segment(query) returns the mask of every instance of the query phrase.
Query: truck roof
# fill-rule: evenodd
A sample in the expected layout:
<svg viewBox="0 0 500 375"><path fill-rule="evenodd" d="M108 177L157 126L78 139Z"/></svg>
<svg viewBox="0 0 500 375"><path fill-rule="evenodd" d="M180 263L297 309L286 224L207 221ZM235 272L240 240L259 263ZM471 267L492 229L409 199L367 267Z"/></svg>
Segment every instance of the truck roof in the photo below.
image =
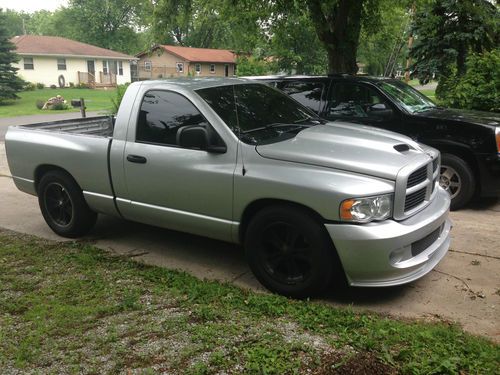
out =
<svg viewBox="0 0 500 375"><path fill-rule="evenodd" d="M212 87L230 85L249 83L252 82L251 80L238 78L216 77L180 77L178 78L174 78L157 80L153 80L141 81L142 85L153 86L157 86L163 84L171 86L176 86L181 87L185 89L194 90Z"/></svg>

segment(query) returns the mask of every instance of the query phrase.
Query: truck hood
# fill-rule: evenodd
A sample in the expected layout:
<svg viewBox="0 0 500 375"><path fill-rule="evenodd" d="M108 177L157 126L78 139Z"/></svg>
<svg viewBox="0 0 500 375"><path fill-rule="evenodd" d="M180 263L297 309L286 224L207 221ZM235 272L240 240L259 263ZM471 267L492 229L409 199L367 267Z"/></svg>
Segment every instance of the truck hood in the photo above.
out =
<svg viewBox="0 0 500 375"><path fill-rule="evenodd" d="M257 153L265 158L301 163L343 170L374 176L391 180L395 180L399 170L410 162L418 158L429 158L420 146L408 137L392 132L371 127L339 122L330 122L323 125L318 125L299 132L294 138L271 144L255 146Z"/></svg>
<svg viewBox="0 0 500 375"><path fill-rule="evenodd" d="M440 107L414 114L416 116L422 118L427 118L449 120L460 123L467 123L491 126L500 126L500 114L491 112L465 110L461 109L441 108Z"/></svg>

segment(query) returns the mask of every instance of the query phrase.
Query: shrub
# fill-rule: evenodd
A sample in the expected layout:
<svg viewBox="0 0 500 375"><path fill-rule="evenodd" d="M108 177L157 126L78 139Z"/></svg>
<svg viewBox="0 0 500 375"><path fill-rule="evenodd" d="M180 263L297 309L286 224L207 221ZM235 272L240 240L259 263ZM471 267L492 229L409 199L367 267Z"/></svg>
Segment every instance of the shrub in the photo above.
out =
<svg viewBox="0 0 500 375"><path fill-rule="evenodd" d="M57 103L51 106L52 111L53 110L65 110L69 108L67 104L65 103Z"/></svg>
<svg viewBox="0 0 500 375"><path fill-rule="evenodd" d="M43 89L45 88L45 84L43 83L36 83L36 88L39 89Z"/></svg>
<svg viewBox="0 0 500 375"><path fill-rule="evenodd" d="M85 83L78 83L80 84L76 85L76 88L85 89L89 88L89 85Z"/></svg>
<svg viewBox="0 0 500 375"><path fill-rule="evenodd" d="M73 82L69 82L69 86L70 88L74 88L74 86L75 86Z"/></svg>
<svg viewBox="0 0 500 375"><path fill-rule="evenodd" d="M238 59L237 64L238 62L237 68L238 66L237 75L240 76L256 76L265 75L269 73L270 67L266 61L254 58L254 57L243 57Z"/></svg>
<svg viewBox="0 0 500 375"><path fill-rule="evenodd" d="M467 62L467 73L463 76L458 78L453 71L448 77L442 77L439 82L436 92L436 96L446 105L452 107L468 109L500 112L500 100L499 96L500 88L500 48L492 51L481 54L475 54L468 57Z"/></svg>
<svg viewBox="0 0 500 375"><path fill-rule="evenodd" d="M26 82L23 88L24 91L33 91L35 90L36 86L35 84L30 82Z"/></svg>
<svg viewBox="0 0 500 375"><path fill-rule="evenodd" d="M130 84L131 83L127 83L122 85L118 85L117 88L115 98L111 98L112 106L112 114L115 115L117 114L119 108L124 95L127 88Z"/></svg>
<svg viewBox="0 0 500 375"><path fill-rule="evenodd" d="M53 84L51 85L50 86L51 89L56 89L57 87L57 86Z"/></svg>
<svg viewBox="0 0 500 375"><path fill-rule="evenodd" d="M45 101L40 99L36 100L36 107L40 110L42 109L45 104Z"/></svg>

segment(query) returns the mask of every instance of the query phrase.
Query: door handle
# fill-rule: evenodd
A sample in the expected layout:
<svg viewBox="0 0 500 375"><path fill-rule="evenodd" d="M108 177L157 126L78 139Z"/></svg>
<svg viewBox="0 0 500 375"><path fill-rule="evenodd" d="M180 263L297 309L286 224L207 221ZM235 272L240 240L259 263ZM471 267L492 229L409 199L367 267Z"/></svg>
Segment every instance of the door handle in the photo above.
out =
<svg viewBox="0 0 500 375"><path fill-rule="evenodd" d="M144 164L148 161L147 160L145 157L137 155L127 155L127 160L130 162L142 164Z"/></svg>

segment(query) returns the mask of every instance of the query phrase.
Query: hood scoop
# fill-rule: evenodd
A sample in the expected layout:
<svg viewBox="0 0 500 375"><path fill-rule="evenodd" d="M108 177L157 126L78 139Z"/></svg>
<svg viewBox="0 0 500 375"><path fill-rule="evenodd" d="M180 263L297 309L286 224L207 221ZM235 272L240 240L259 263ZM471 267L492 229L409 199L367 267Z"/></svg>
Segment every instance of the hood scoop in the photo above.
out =
<svg viewBox="0 0 500 375"><path fill-rule="evenodd" d="M401 152L401 153L406 152L410 150L410 146L407 144L396 144L398 145L394 145L393 147L396 151Z"/></svg>

